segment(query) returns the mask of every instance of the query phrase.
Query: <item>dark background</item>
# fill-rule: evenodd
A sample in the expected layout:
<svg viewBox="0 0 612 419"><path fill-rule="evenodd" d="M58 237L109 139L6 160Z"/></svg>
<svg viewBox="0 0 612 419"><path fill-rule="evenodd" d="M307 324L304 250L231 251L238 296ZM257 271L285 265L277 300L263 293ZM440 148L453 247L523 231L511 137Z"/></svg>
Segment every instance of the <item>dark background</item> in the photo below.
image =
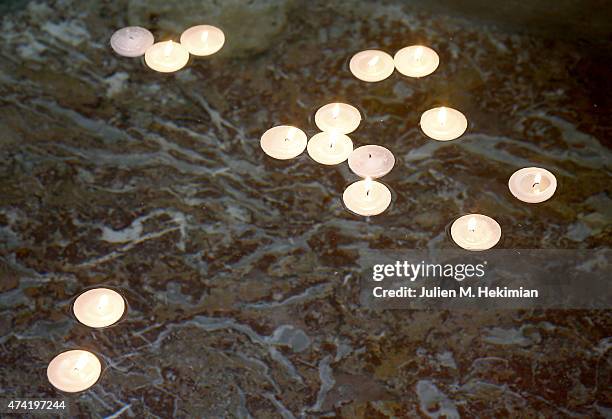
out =
<svg viewBox="0 0 612 419"><path fill-rule="evenodd" d="M373 251L454 248L446 229L455 217L475 211L497 219L504 234L498 248L589 249L609 248L612 241L610 78L611 58L610 4L602 1L491 2L223 1L82 1L2 2L0 69L0 389L4 397L68 397L74 417L348 417L611 417L611 319L609 310L470 310L371 310L359 304L360 259ZM314 135L313 115L319 105L342 100L358 107L366 117L352 137L355 145L380 144L394 152L398 164L383 180L395 194L389 211L370 219L350 215L341 204L342 190L356 179L345 164L324 168L303 155L288 162L271 161L259 148L259 136L274 124L293 124ZM129 24L146 26L158 40L177 39L185 28L204 22L222 27L228 40L220 54L192 61L177 74L161 75L146 68L141 59L118 58L107 44L114 30ZM381 83L365 84L350 75L347 60L360 49L379 48L391 53L416 42L429 45L441 55L437 72L419 81L395 74ZM58 351L86 347L101 356L106 369L97 385L79 395L61 395L46 380L45 367ZM71 299L85 288L104 285L119 288L129 302L129 316L113 327L95 331L78 325L70 314ZM560 186L552 199L536 206L514 200L505 185L513 171L534 164L554 172ZM455 107L466 115L470 125L463 138L444 144L427 139L416 125L422 112L439 104Z"/></svg>

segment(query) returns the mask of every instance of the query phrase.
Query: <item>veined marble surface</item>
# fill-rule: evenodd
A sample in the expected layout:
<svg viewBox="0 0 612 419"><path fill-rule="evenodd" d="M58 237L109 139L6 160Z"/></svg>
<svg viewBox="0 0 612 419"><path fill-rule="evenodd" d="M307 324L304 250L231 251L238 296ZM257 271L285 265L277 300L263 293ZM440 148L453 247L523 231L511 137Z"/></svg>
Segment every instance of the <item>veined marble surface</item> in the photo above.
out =
<svg viewBox="0 0 612 419"><path fill-rule="evenodd" d="M605 248L612 243L610 184L612 131L610 98L612 54L609 43L552 40L488 28L466 20L419 12L392 2L376 5L365 2L283 2L282 7L254 9L278 27L246 40L228 38L228 51L206 59L193 59L183 71L167 76L146 69L142 60L117 57L108 46L112 32L129 23L150 27L158 38L173 36L165 20L136 1L103 2L62 0L21 2L3 16L0 55L0 385L3 397L67 397L74 417L240 417L244 418L353 417L611 417L612 321L609 311L370 311L359 305L359 256L373 249L452 248L445 229L456 216L477 211L498 219L504 232L503 248ZM259 136L274 124L293 124L314 135L313 111L330 101L345 101L359 107L366 117L352 138L356 146L372 143L390 148L398 159L395 169L382 180L394 190L394 202L385 214L369 219L352 216L341 206L342 190L355 179L346 164L331 168L315 164L306 154L287 162L271 161L259 148ZM347 60L358 50L375 47L392 53L413 42L428 44L439 52L442 64L433 75L418 81L395 74L383 82L368 85L350 76ZM46 365L57 352L74 347L91 349L102 357L106 368L99 382L85 393L64 396L53 389L45 377ZM129 316L118 325L99 331L79 326L70 314L71 299L82 290L99 284L120 288L129 302ZM552 201L530 206L513 199L505 184L515 170L532 164L544 167L556 174L560 186ZM443 103L459 109L469 118L468 132L459 140L445 144L425 139L417 124L422 111Z"/></svg>

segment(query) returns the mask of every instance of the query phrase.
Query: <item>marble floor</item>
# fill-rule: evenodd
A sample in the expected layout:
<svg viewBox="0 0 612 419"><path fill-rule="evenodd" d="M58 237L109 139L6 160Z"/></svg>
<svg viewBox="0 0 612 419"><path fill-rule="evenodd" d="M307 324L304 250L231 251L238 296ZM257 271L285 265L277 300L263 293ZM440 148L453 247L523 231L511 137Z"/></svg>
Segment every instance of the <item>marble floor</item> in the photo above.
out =
<svg viewBox="0 0 612 419"><path fill-rule="evenodd" d="M372 250L452 248L445 229L454 218L469 211L493 215L504 228L503 248L599 249L612 247L611 175L612 171L612 47L609 39L558 37L483 23L398 2L252 1L117 1L13 1L2 17L0 76L0 385L2 397L65 398L70 404L70 417L343 418L612 417L612 318L610 310L371 310L359 304L360 257ZM271 161L259 148L259 136L274 124L289 123L315 134L314 110L336 99L356 105L366 117L352 137L355 144L380 143L394 152L398 164L384 180L393 190L393 203L383 215L363 219L345 211L341 199L343 189L356 178L345 165L324 168L303 155L287 162ZM221 25L229 39L221 53L206 59L195 59L176 74L162 75L147 69L142 60L117 57L108 46L112 31L132 23L150 28L158 39L176 36L193 22ZM381 83L361 83L348 72L348 58L359 50L375 47L391 52L412 43L424 43L439 51L441 65L433 75L416 81L395 74ZM72 395L59 393L46 381L46 365L55 354L69 348L87 348L100 356L105 367L100 381L88 391ZM70 313L71 300L82 290L99 284L121 289L130 307L126 318L113 327L95 331L78 324ZM536 163L554 172L560 184L554 199L540 205L524 205L507 193L507 177L517 169ZM468 115L469 129L459 141L444 143L427 140L417 126L421 112L443 102Z"/></svg>

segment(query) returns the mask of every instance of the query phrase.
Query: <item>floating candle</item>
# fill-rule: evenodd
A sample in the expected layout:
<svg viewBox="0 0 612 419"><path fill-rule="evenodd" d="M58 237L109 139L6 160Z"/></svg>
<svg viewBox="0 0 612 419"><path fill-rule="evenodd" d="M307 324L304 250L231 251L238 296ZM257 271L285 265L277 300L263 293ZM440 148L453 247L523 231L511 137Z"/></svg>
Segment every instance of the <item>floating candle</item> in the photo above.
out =
<svg viewBox="0 0 612 419"><path fill-rule="evenodd" d="M417 45L416 45L403 48L395 54L394 59L395 68L402 74L411 77L424 77L434 72L439 64L439 56L434 50L425 46Z"/></svg>
<svg viewBox="0 0 612 419"><path fill-rule="evenodd" d="M530 167L517 170L510 178L508 184L511 193L518 199L524 202L531 203L540 203L552 197L556 190L557 184L556 178L552 173L545 169L536 167Z"/></svg>
<svg viewBox="0 0 612 419"><path fill-rule="evenodd" d="M370 216L377 215L385 211L391 203L391 192L385 185L369 178L353 183L347 187L343 194L343 201L346 207L354 213L364 216Z"/></svg>
<svg viewBox="0 0 612 419"><path fill-rule="evenodd" d="M389 150L384 147L376 145L367 145L356 148L348 157L348 163L351 170L356 174L362 177L378 178L383 176L391 171L395 163L395 157Z"/></svg>
<svg viewBox="0 0 612 419"><path fill-rule="evenodd" d="M383 80L389 77L393 72L395 67L393 58L390 55L383 51L377 50L365 50L354 55L351 59L349 65L350 70L354 76L361 80L368 82L375 82Z"/></svg>
<svg viewBox="0 0 612 419"><path fill-rule="evenodd" d="M144 55L148 48L152 46L154 42L154 38L151 32L144 28L136 26L130 26L118 30L111 36L110 43L113 50L118 54L125 57L138 57Z"/></svg>
<svg viewBox="0 0 612 419"><path fill-rule="evenodd" d="M181 45L185 46L190 53L197 56L207 56L215 53L221 49L225 42L225 37L223 31L216 27L208 25L197 25L189 28L183 32L180 38Z"/></svg>
<svg viewBox="0 0 612 419"><path fill-rule="evenodd" d="M311 158L319 163L327 165L334 165L345 161L353 150L353 144L351 139L347 135L331 132L322 132L315 135L308 141L307 150Z"/></svg>
<svg viewBox="0 0 612 419"><path fill-rule="evenodd" d="M185 66L189 60L189 51L182 45L171 40L169 41L155 43L145 51L145 63L152 69L159 72L174 72L179 70Z"/></svg>
<svg viewBox="0 0 612 419"><path fill-rule="evenodd" d="M125 311L125 302L123 298L120 294L113 290L105 288L95 288L87 291L78 296L74 302L73 307L73 311L77 319L86 326L98 328L110 326L118 321L123 315Z"/></svg>
<svg viewBox="0 0 612 419"><path fill-rule="evenodd" d="M292 126L281 125L269 129L261 136L260 144L264 152L271 157L282 160L291 159L301 154L307 146L307 135L301 130Z"/></svg>
<svg viewBox="0 0 612 419"><path fill-rule="evenodd" d="M447 141L455 139L461 136L467 128L467 120L462 113L452 108L444 107L437 107L429 110L423 113L420 120L420 125L423 132L430 138L440 141Z"/></svg>
<svg viewBox="0 0 612 419"><path fill-rule="evenodd" d="M319 108L315 114L315 123L321 131L328 132L334 132L343 134L347 134L354 131L359 126L361 119L361 115L358 109L348 104L342 103L330 103Z"/></svg>
<svg viewBox="0 0 612 419"><path fill-rule="evenodd" d="M501 237L501 228L495 220L487 216L479 214L468 214L457 219L451 226L451 236L457 245L467 250L479 251L488 249L496 245L499 241Z"/></svg>
<svg viewBox="0 0 612 419"><path fill-rule="evenodd" d="M58 389L65 392L79 392L87 389L96 383L100 376L101 372L101 364L98 358L93 353L83 350L71 350L61 353L51 360L47 368L47 377L51 384Z"/></svg>

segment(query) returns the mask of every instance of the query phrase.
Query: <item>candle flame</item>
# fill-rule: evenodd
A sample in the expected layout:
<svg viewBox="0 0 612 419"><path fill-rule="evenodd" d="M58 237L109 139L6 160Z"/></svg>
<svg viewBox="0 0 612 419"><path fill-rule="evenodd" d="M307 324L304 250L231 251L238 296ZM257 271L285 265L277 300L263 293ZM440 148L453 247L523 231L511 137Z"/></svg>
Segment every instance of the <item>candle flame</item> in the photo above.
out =
<svg viewBox="0 0 612 419"><path fill-rule="evenodd" d="M475 232L477 223L477 221L475 217L470 217L468 220L467 227L470 232Z"/></svg>
<svg viewBox="0 0 612 419"><path fill-rule="evenodd" d="M414 54L414 58L416 61L420 61L422 58L424 50L422 46L418 46L415 51Z"/></svg>
<svg viewBox="0 0 612 419"><path fill-rule="evenodd" d="M366 177L364 180L365 183L364 184L366 193L366 197L368 197L369 198L371 194L373 182L371 178L370 177Z"/></svg>
<svg viewBox="0 0 612 419"><path fill-rule="evenodd" d="M202 43L207 43L207 41L209 36L209 32L208 30L204 30L201 35L201 39Z"/></svg>
<svg viewBox="0 0 612 419"><path fill-rule="evenodd" d="M77 361L74 366L74 371L78 372L79 371L83 369L87 364L88 357L86 353L82 353L77 360Z"/></svg>
<svg viewBox="0 0 612 419"><path fill-rule="evenodd" d="M105 309L108 305L109 303L109 299L108 295L104 294L102 295L101 295L98 301L98 310L101 311Z"/></svg>
<svg viewBox="0 0 612 419"><path fill-rule="evenodd" d="M380 58L378 55L374 55L368 62L368 66L371 67L373 67L379 62Z"/></svg>
<svg viewBox="0 0 612 419"><path fill-rule="evenodd" d="M537 173L534 178L534 186L537 185L539 185L541 182L542 177L541 173Z"/></svg>
<svg viewBox="0 0 612 419"><path fill-rule="evenodd" d="M173 49L173 42L174 41L170 40L166 42L166 45L164 49L164 55L167 59L169 57Z"/></svg>
<svg viewBox="0 0 612 419"><path fill-rule="evenodd" d="M447 120L447 110L445 107L441 107L438 112L437 115L437 119L440 125L445 125Z"/></svg>
<svg viewBox="0 0 612 419"><path fill-rule="evenodd" d="M337 102L332 109L331 114L334 119L338 118L338 117L340 113L340 106Z"/></svg>
<svg viewBox="0 0 612 419"><path fill-rule="evenodd" d="M337 140L337 133L333 132L332 131L329 135L329 142L330 148L334 148L335 145Z"/></svg>
<svg viewBox="0 0 612 419"><path fill-rule="evenodd" d="M288 131L286 136L285 141L293 140L297 132L297 129L294 127L290 127Z"/></svg>
<svg viewBox="0 0 612 419"><path fill-rule="evenodd" d="M542 178L542 177L541 173L538 172L535 176L533 182L532 188L535 193L539 193L540 192L540 188L539 188Z"/></svg>

